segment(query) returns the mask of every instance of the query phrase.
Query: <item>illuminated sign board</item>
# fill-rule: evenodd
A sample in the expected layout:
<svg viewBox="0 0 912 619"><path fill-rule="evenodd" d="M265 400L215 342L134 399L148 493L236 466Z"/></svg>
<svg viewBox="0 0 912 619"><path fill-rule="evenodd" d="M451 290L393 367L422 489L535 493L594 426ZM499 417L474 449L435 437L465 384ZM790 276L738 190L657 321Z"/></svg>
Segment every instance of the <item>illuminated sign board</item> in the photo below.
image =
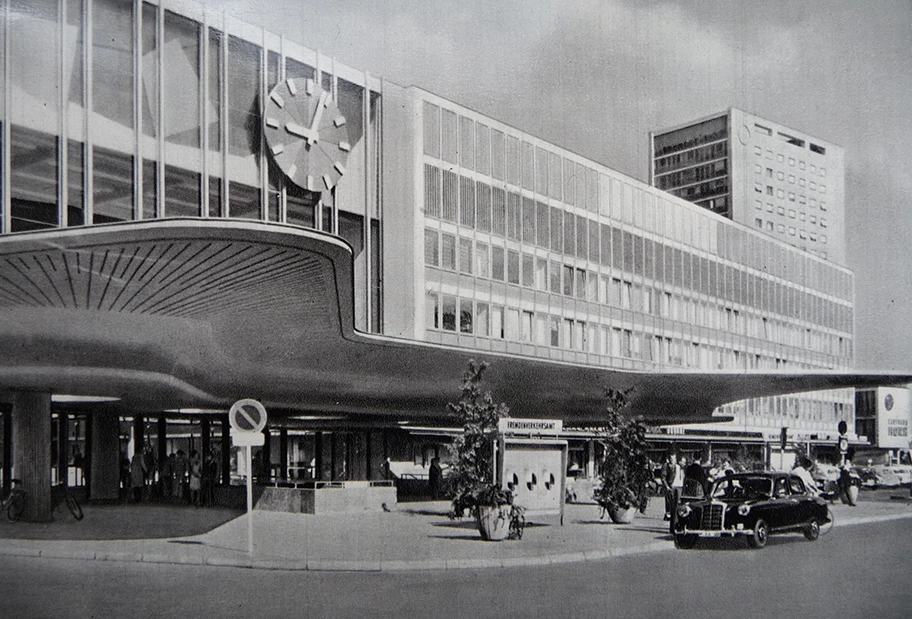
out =
<svg viewBox="0 0 912 619"><path fill-rule="evenodd" d="M912 426L912 410L910 410L910 393L908 389L894 388L878 388L877 393L878 402L877 411L877 443L879 447L891 449L909 448L912 437L910 433L910 426Z"/></svg>
<svg viewBox="0 0 912 619"><path fill-rule="evenodd" d="M559 434L562 430L562 420L531 419L513 418L502 418L499 422L499 431L504 434Z"/></svg>

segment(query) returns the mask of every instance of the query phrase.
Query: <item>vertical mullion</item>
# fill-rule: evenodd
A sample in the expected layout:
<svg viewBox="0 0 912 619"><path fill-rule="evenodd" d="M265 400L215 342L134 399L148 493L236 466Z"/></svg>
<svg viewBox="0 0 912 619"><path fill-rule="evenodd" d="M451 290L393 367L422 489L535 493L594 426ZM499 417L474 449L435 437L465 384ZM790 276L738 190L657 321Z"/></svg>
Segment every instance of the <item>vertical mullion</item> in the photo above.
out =
<svg viewBox="0 0 912 619"><path fill-rule="evenodd" d="M223 18L221 33L219 40L220 52L219 72L220 76L219 84L220 90L220 123L219 127L221 148L220 152L222 161L220 182L221 186L219 211L223 217L230 217L230 210L228 168L228 155L229 149L228 134L228 98L229 94L228 81L228 35L225 28Z"/></svg>
<svg viewBox="0 0 912 619"><path fill-rule="evenodd" d="M383 246L382 239L384 222L383 217L383 185L382 181L383 171L383 151L382 147L383 141L383 79L380 79L380 96L377 100L378 104L377 123L374 140L374 150L377 161L377 170L375 178L375 190L378 225L378 244L380 245L378 253L378 287L380 287L383 279ZM383 292L382 287L378 294L378 302L377 307L373 308L378 317L378 333L383 331Z"/></svg>
<svg viewBox="0 0 912 619"><path fill-rule="evenodd" d="M369 124L370 116L369 112L370 100L369 74L365 71L363 76L364 82L362 101L362 119L363 133L362 138L364 145L364 209L363 242L365 261L365 299L366 319L365 332L372 332L372 266L370 190L370 131Z"/></svg>
<svg viewBox="0 0 912 619"><path fill-rule="evenodd" d="M1 32L3 49L2 76L4 87L3 93L4 100L2 124L2 148L0 166L0 194L2 194L2 205L0 205L0 233L5 234L11 232L10 161L10 109L11 101L9 71L9 44L10 2L4 2L2 8L4 18Z"/></svg>
<svg viewBox="0 0 912 619"><path fill-rule="evenodd" d="M200 177L200 201L198 215L204 218L208 217L209 192L208 163L208 152L209 130L208 107L209 90L208 77L209 64L208 11L204 16L203 22L197 28L198 43L199 85L198 91L200 94L198 115L201 123L199 135L200 143L201 170Z"/></svg>
<svg viewBox="0 0 912 619"><path fill-rule="evenodd" d="M321 195L315 206L315 226L317 231L323 231L323 209L322 190ZM315 82L318 88L322 88L321 54L319 49L316 50L315 75Z"/></svg>
<svg viewBox="0 0 912 619"><path fill-rule="evenodd" d="M68 221L67 207L68 203L68 135L66 117L66 102L65 94L68 89L63 86L64 72L64 64L65 26L67 15L67 0L62 0L58 5L57 75L58 95L58 174L58 226L62 228L67 227Z"/></svg>
<svg viewBox="0 0 912 619"><path fill-rule="evenodd" d="M92 122L93 96L93 62L94 54L93 17L92 4L89 0L85 0L83 5L84 15L84 39L85 51L83 63L84 74L83 89L85 143L84 160L84 225L90 225L94 223L94 149L92 137L94 127Z"/></svg>
<svg viewBox="0 0 912 619"><path fill-rule="evenodd" d="M156 144L158 156L156 164L156 185L155 218L161 218L166 215L165 194L165 131L164 100L165 96L164 87L164 65L163 58L164 36L164 8L160 3L156 8L156 46L155 61L157 65L157 88L158 96L156 101L158 122Z"/></svg>
<svg viewBox="0 0 912 619"><path fill-rule="evenodd" d="M142 0L135 0L133 4L134 15L133 52L133 69L134 73L133 88L133 103L134 137L135 142L134 153L133 178L133 220L139 220L143 218L143 168L142 135L143 135L141 98L142 94L142 29L143 5Z"/></svg>
<svg viewBox="0 0 912 619"><path fill-rule="evenodd" d="M267 221L269 212L268 205L270 191L266 163L265 131L260 130L259 146L260 198L260 220ZM260 59L259 110L259 118L262 119L265 111L265 103L269 70L266 30L262 27L260 41L261 48Z"/></svg>
<svg viewBox="0 0 912 619"><path fill-rule="evenodd" d="M277 180L279 187L278 221L282 223L287 223L287 185L284 174L277 175ZM286 65L285 38L283 34L280 41L280 61L278 79L280 84L287 78Z"/></svg>
<svg viewBox="0 0 912 619"><path fill-rule="evenodd" d="M339 212L338 193L335 185L331 192L333 200L333 204L331 212L332 217L331 230L333 234L339 235ZM335 63L335 57L332 57L331 62L332 79L331 84L331 93L333 101L338 105L338 78Z"/></svg>

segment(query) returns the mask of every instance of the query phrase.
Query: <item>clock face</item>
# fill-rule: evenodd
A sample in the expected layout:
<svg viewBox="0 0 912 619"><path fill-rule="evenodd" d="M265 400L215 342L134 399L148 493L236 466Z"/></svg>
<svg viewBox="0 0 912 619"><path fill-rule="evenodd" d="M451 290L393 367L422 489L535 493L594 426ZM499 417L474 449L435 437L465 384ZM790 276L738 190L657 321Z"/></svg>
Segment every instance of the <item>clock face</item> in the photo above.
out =
<svg viewBox="0 0 912 619"><path fill-rule="evenodd" d="M318 192L327 191L336 185L344 174L348 154L351 150L345 118L340 113L329 93L323 89L312 79L297 78L286 80L276 85L269 95L264 115L264 128L267 145L273 159L291 182L307 190Z"/></svg>

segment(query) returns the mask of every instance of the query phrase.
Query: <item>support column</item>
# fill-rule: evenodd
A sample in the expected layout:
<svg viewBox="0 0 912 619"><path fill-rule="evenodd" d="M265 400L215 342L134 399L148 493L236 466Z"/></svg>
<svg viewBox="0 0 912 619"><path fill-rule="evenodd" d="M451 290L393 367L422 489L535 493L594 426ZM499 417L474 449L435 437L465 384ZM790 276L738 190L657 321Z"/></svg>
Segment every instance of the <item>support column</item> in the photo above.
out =
<svg viewBox="0 0 912 619"><path fill-rule="evenodd" d="M94 501L115 501L119 499L120 468L120 450L119 419L116 414L104 414L96 412L91 416L91 476L89 490L89 498Z"/></svg>
<svg viewBox="0 0 912 619"><path fill-rule="evenodd" d="M11 490L12 465L12 420L11 407L4 405L2 409L3 429L2 464L3 492L5 496Z"/></svg>
<svg viewBox="0 0 912 619"><path fill-rule="evenodd" d="M222 437L221 458L222 484L226 486L230 485L230 455L231 451L230 428L230 422L227 414L221 416Z"/></svg>
<svg viewBox="0 0 912 619"><path fill-rule="evenodd" d="M50 484L51 462L51 417L50 410L51 398L50 393L34 392L14 392L13 397L12 418L13 458L16 479L22 481L20 485L27 497L23 519L32 522L47 522L52 520L51 489Z"/></svg>
<svg viewBox="0 0 912 619"><path fill-rule="evenodd" d="M288 480L288 431L287 427L284 426L280 428L280 465L281 467L279 477L282 481Z"/></svg>
<svg viewBox="0 0 912 619"><path fill-rule="evenodd" d="M202 460L204 463L211 449L210 434L210 419L208 415L202 416L200 421L201 425L201 445L200 454Z"/></svg>
<svg viewBox="0 0 912 619"><path fill-rule="evenodd" d="M57 440L58 448L57 459L58 483L67 486L69 485L68 474L69 450L68 439L68 416L64 411L58 414L58 433Z"/></svg>
<svg viewBox="0 0 912 619"><path fill-rule="evenodd" d="M157 420L157 459L159 475L159 479L164 483L164 479L162 476L163 469L168 457L167 448L167 420L165 416L159 416Z"/></svg>
<svg viewBox="0 0 912 619"><path fill-rule="evenodd" d="M323 468L323 462L324 458L323 451L323 432L315 432L315 465L314 476L316 481L324 481Z"/></svg>
<svg viewBox="0 0 912 619"><path fill-rule="evenodd" d="M256 472L258 483L262 484L267 483L271 480L271 428L268 422L263 429L264 437L264 444L261 453L261 471ZM262 479L258 478L262 475Z"/></svg>
<svg viewBox="0 0 912 619"><path fill-rule="evenodd" d="M143 415L133 415L133 444L134 454L142 454L145 446L145 424Z"/></svg>

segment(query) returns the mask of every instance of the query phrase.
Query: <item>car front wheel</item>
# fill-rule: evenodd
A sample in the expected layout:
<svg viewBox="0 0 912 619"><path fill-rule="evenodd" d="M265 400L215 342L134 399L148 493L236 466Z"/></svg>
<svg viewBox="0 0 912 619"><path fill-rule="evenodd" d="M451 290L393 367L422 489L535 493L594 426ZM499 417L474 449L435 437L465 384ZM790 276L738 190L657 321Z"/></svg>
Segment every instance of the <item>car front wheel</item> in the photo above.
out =
<svg viewBox="0 0 912 619"><path fill-rule="evenodd" d="M820 535L820 524L816 518L812 518L808 523L804 531L804 534L807 540L814 541L818 539Z"/></svg>
<svg viewBox="0 0 912 619"><path fill-rule="evenodd" d="M748 541L751 547L756 548L764 548L768 540L769 532L768 526L763 519L759 519L754 526L752 535L748 536Z"/></svg>

